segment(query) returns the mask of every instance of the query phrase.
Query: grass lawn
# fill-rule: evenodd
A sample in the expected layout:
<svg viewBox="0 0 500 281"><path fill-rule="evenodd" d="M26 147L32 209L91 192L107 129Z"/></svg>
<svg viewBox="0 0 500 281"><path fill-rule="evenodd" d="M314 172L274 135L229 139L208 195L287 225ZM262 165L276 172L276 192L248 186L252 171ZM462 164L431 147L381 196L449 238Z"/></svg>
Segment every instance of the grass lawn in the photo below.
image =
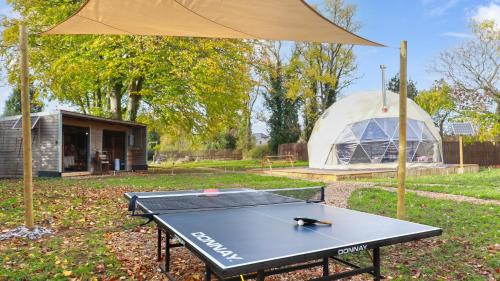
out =
<svg viewBox="0 0 500 281"><path fill-rule="evenodd" d="M226 161L218 160L205 160L194 162L188 162L175 164L175 167L182 168L214 168L230 170L240 170L261 168L261 160L254 160L251 159L247 160L230 160ZM291 164L288 162L282 161L278 161L272 164L273 168L291 167ZM294 163L294 167L301 167L308 166L308 161L298 161ZM171 168L173 164L166 162L158 166L162 167L166 167ZM270 167L266 166L263 168L267 169Z"/></svg>
<svg viewBox="0 0 500 281"><path fill-rule="evenodd" d="M113 242L117 234L123 234L126 240L128 231L132 231L142 237L154 237L153 225L145 229L136 227L142 220L127 216L127 204L123 197L123 192L201 188L233 188L242 187L265 188L298 187L318 185L307 181L250 174L230 173L206 174L188 174L170 175L150 173L97 178L65 179L35 179L35 211L37 225L49 226L55 231L55 235L35 242L22 239L0 241L0 280L91 280L146 279L137 272L154 271L154 258L150 261L141 254L135 255L137 249L126 249L131 254L129 264L152 264L150 268L133 268L125 267L109 247L128 247ZM420 242L383 248L383 253L391 253L383 257L383 273L397 280L419 279L424 280L487 280L488 273L491 278L499 278L500 259L499 252L500 206L474 205L451 201L430 199L408 194L408 214L409 220L444 228L444 236L434 239L425 239ZM0 180L0 231L20 226L23 222L22 182L18 180ZM365 189L354 192L348 203L355 209L394 217L396 195L380 190ZM130 248L136 245L131 241Z"/></svg>
<svg viewBox="0 0 500 281"><path fill-rule="evenodd" d="M47 237L35 242L22 239L0 241L0 280L68 280L72 278L79 280L116 280L120 277L129 278L112 252L106 247L106 237L113 233L132 228L142 221L127 216L126 202L123 198L123 193L129 191L140 191L203 188L224 188L247 187L260 188L305 187L319 184L305 181L274 177L233 173L219 173L221 174L171 175L152 174L80 179L37 179L34 183L35 220L38 225L49 226L57 233L52 237ZM18 180L0 180L0 231L17 227L23 223L23 215L22 182Z"/></svg>
<svg viewBox="0 0 500 281"><path fill-rule="evenodd" d="M391 255L382 260L383 274L393 277L397 280L409 280L413 277L422 280L500 280L500 221L499 217L500 207L492 205L476 205L446 200L438 200L421 197L413 194L407 194L407 218L411 221L443 228L444 232L442 236L435 239L426 239L416 243L408 243L403 246L399 245L383 248L383 253L389 251ZM354 209L386 216L395 217L396 203L396 197L394 193L380 190L368 189L362 189L354 192L350 197L349 204Z"/></svg>
<svg viewBox="0 0 500 281"><path fill-rule="evenodd" d="M485 199L493 199L500 200L500 169L483 169L478 173L457 174L442 176L410 177L407 180L407 188L411 189L436 192L461 195ZM363 181L375 182L378 186L384 186L397 187L397 179L393 178L375 178L373 179L364 179Z"/></svg>

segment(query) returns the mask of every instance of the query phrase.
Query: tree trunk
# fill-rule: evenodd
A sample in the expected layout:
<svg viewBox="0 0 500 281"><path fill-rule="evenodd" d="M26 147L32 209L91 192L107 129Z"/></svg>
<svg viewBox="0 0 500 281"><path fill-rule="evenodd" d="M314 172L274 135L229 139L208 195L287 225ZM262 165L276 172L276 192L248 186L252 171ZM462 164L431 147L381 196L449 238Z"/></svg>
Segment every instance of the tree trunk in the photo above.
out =
<svg viewBox="0 0 500 281"><path fill-rule="evenodd" d="M111 117L112 119L121 120L122 118L121 100L122 96L122 92L123 84L122 80L118 79L113 79L112 78L111 83L112 88L109 96L110 104L110 109Z"/></svg>
<svg viewBox="0 0 500 281"><path fill-rule="evenodd" d="M444 117L440 122L439 125L439 132L442 139L444 135L444 124L446 120Z"/></svg>
<svg viewBox="0 0 500 281"><path fill-rule="evenodd" d="M95 99L94 103L97 108L101 108L102 110L102 94L101 87L99 82L97 82L97 85L95 93Z"/></svg>
<svg viewBox="0 0 500 281"><path fill-rule="evenodd" d="M252 145L252 140L253 142L252 135L252 130L251 125L252 127L251 117L251 113L248 113L247 119L246 122L246 137L245 150L248 151L251 149Z"/></svg>
<svg viewBox="0 0 500 281"><path fill-rule="evenodd" d="M128 117L129 121L135 122L137 117L137 114L140 104L141 97L140 92L142 89L143 79L144 81L143 77L139 77L138 79L133 80L129 88L128 109L127 107Z"/></svg>
<svg viewBox="0 0 500 281"><path fill-rule="evenodd" d="M85 99L87 109L90 111L91 111L91 105L90 94L86 94L85 97L86 101Z"/></svg>

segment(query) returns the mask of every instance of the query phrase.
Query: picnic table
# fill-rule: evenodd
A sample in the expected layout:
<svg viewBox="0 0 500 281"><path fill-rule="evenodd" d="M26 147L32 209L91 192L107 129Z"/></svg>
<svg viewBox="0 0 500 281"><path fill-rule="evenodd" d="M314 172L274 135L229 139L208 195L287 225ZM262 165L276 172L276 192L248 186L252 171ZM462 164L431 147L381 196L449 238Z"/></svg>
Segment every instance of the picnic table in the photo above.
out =
<svg viewBox="0 0 500 281"><path fill-rule="evenodd" d="M269 168L272 172L272 164L277 162L290 163L293 168L296 160L295 161L295 156L290 154L286 154L288 155L283 155L271 156L269 155L263 156L261 163L261 167L263 170L265 165L269 166Z"/></svg>

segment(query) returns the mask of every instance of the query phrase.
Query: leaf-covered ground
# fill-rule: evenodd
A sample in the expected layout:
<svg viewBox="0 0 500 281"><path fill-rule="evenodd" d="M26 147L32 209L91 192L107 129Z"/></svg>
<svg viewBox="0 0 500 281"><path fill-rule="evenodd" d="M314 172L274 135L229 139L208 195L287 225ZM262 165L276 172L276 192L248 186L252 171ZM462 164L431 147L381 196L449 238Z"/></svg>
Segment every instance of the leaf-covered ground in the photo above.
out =
<svg viewBox="0 0 500 281"><path fill-rule="evenodd" d="M39 241L19 239L0 241L0 280L166 280L157 270L156 253L156 229L152 226L138 227L142 220L127 216L127 204L123 197L123 192L179 189L249 187L260 188L297 187L319 185L306 181L241 173L195 174L164 175L157 171L146 174L127 174L115 177L35 180L35 211L37 224L52 228L56 233ZM411 202L409 209L410 220L443 227L446 233L440 238L390 247L383 250L383 273L390 278L400 280L419 278L425 280L487 280L496 277L494 271L499 269L498 252L499 207L479 206L407 195ZM23 224L22 182L18 180L0 180L0 232ZM353 208L392 216L394 208L394 193L374 190L355 191L350 201ZM179 280L198 280L202 277L203 265L185 249L176 248L173 253L172 269ZM317 269L272 277L268 280L304 280L312 276L321 276ZM370 280L369 276L362 276L353 280ZM331 271L342 269L332 263Z"/></svg>
<svg viewBox="0 0 500 281"><path fill-rule="evenodd" d="M116 236L135 232L140 221L127 216L127 204L123 196L124 192L133 191L169 190L176 189L250 187L261 188L298 187L311 186L311 182L255 175L222 173L218 174L193 174L169 175L149 173L113 177L66 179L39 179L34 182L34 203L36 224L54 229L55 234L38 241L19 239L0 241L0 280L66 280L74 278L81 280L104 279L109 280L134 278L148 280L142 277L155 271L154 261L134 251L141 245L136 240L126 239L132 242L130 247L108 243ZM23 224L23 211L22 182L18 180L0 180L0 232ZM130 263L125 266L110 249L115 249L124 248L124 252L134 259L145 260L148 267L138 270Z"/></svg>

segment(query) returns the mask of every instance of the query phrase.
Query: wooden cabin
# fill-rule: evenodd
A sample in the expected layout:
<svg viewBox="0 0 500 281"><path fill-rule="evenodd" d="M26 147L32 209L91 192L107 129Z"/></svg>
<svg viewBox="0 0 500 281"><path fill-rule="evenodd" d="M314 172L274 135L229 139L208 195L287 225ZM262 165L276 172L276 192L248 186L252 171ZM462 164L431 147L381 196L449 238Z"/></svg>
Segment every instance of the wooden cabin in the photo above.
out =
<svg viewBox="0 0 500 281"><path fill-rule="evenodd" d="M31 115L31 120L33 159L33 174L39 176L57 177L68 175L81 175L106 172L108 170L116 170L127 171L147 169L147 128L144 124L110 119L62 110L55 113L37 113ZM10 117L0 117L0 177L19 177L23 175L22 154L22 135L21 116L14 116Z"/></svg>

